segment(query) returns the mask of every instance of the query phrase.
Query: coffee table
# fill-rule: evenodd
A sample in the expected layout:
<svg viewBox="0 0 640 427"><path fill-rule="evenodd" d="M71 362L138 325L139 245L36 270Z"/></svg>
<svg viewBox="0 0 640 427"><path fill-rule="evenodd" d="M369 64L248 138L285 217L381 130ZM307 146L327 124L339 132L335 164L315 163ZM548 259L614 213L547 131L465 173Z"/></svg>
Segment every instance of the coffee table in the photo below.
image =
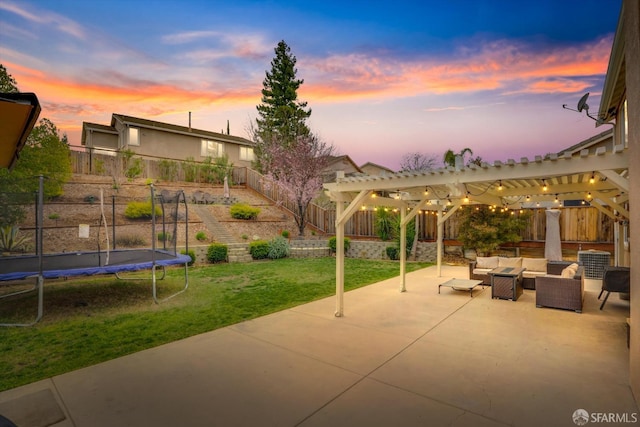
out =
<svg viewBox="0 0 640 427"><path fill-rule="evenodd" d="M461 290L470 292L470 298L472 295L473 289L477 286L482 284L482 289L484 289L483 280L459 279L454 278L438 285L438 292L440 295L440 287L444 286L449 287L455 290Z"/></svg>
<svg viewBox="0 0 640 427"><path fill-rule="evenodd" d="M488 273L491 279L492 294L492 298L505 299L510 299L515 302L523 292L522 283L522 274L525 269L523 268L511 267L500 267L492 270Z"/></svg>

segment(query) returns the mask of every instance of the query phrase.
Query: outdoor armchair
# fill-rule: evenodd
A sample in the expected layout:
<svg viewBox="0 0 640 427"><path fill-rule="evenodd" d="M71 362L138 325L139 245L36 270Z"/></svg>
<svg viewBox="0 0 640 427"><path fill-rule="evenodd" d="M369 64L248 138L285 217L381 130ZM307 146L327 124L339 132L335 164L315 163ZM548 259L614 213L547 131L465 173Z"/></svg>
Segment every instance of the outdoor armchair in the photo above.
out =
<svg viewBox="0 0 640 427"><path fill-rule="evenodd" d="M573 277L563 277L555 275L550 275L540 276L535 278L536 297L536 307L544 307L557 308L571 310L581 313L583 308L584 288L584 266L579 266Z"/></svg>
<svg viewBox="0 0 640 427"><path fill-rule="evenodd" d="M602 310L611 292L630 293L630 267L614 267L608 266L604 268L602 283L602 289L598 297L599 300L603 293L603 292L607 292L599 310Z"/></svg>

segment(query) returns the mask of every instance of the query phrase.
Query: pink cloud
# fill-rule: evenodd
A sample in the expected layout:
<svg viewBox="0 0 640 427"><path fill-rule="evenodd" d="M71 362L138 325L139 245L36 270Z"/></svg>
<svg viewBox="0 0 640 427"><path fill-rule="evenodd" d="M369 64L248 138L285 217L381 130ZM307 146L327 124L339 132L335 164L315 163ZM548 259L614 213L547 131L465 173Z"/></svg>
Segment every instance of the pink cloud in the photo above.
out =
<svg viewBox="0 0 640 427"><path fill-rule="evenodd" d="M587 85L581 78L602 75L606 72L611 43L611 38L604 38L594 43L576 47L557 48L552 51L533 52L525 45L519 45L504 41L495 42L487 45L477 53L460 52L452 58L442 62L427 60L402 62L398 60L356 55L335 55L325 59L305 59L304 74L309 74L307 91L308 97L326 100L377 97L395 97L434 93L471 92L491 90L501 90L508 93L574 92L584 90Z"/></svg>

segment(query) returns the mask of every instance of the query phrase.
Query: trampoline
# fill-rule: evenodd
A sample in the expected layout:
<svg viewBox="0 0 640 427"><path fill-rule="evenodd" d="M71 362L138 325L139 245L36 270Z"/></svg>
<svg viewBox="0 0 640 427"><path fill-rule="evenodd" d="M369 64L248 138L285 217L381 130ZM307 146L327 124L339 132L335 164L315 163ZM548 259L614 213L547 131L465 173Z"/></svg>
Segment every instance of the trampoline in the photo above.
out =
<svg viewBox="0 0 640 427"><path fill-rule="evenodd" d="M0 256L0 285L4 282L14 283L35 278L35 284L27 289L0 295L0 299L35 291L38 291L36 319L31 323L20 324L14 323L0 323L0 326L30 326L38 322L43 315L44 280L48 279L113 274L120 279L125 279L118 274L143 270L151 270L153 302L158 303L156 281L165 278L165 266L184 265L184 288L161 300L164 301L186 291L188 286L188 264L192 261L190 255L178 254L174 238L173 250L157 249L153 238L156 222L155 214L153 214L151 223L152 237L152 248L98 251L92 252L77 251L71 252L48 254L42 253L42 227L38 227L39 240L37 254L21 256ZM186 221L185 228L188 221L184 192L179 191L174 201L174 227L171 234L176 235L177 213L181 200L184 205ZM39 211L41 217L42 207L42 178L40 178ZM152 184L151 189L152 212L155 212L155 191ZM165 202L160 198L163 215L163 231L164 229ZM162 274L158 279L156 271L160 267ZM188 253L188 238L185 252ZM188 227L185 233L188 235Z"/></svg>
<svg viewBox="0 0 640 427"><path fill-rule="evenodd" d="M27 280L32 278L36 281L34 286L28 289L1 295L0 299L38 290L37 315L33 322L24 324L6 323L0 323L0 326L30 326L38 322L43 317L44 279L65 278L69 277L113 274L120 279L119 273L147 270L151 270L152 294L154 302L158 303L157 292L157 281L164 278L166 266L179 265L184 265L184 287L179 291L163 299L163 301L173 297L185 291L188 286L188 274L187 270L191 257L187 255L177 254L162 250L135 249L133 250L115 250L108 253L109 264L104 265L107 258L107 252L87 252L48 254L42 256L42 271L39 267L40 257L34 256L0 257L0 282ZM156 272L158 268L162 268L162 276L158 278Z"/></svg>
<svg viewBox="0 0 640 427"><path fill-rule="evenodd" d="M175 255L168 251L144 249L135 249L131 250L117 250L108 252L109 264L105 265L107 252L86 252L51 254L42 255L42 279L109 274L115 274L154 268L154 266L165 266L191 263L191 258L187 255L179 254ZM39 256L28 256L0 257L0 281L24 280L39 275Z"/></svg>

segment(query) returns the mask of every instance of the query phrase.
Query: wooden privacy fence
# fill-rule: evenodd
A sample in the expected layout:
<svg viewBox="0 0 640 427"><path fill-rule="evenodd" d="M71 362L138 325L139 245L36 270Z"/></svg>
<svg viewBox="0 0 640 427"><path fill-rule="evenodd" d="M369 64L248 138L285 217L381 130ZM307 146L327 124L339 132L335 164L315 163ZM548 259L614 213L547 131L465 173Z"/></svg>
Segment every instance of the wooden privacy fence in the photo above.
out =
<svg viewBox="0 0 640 427"><path fill-rule="evenodd" d="M613 242L613 220L595 208L586 206L561 208L560 225L561 241L598 242ZM371 210L359 210L345 223L345 236L372 238L377 237L375 228L376 212ZM307 211L307 223L327 234L335 234L335 225L336 213L334 209L326 209L311 202ZM283 199L277 187L264 188L262 175L253 170L247 169L247 187L251 188L290 211L294 213L294 205ZM546 241L546 216L544 208L529 209L533 213L527 227L522 233L523 240L530 241ZM416 216L419 223L419 240L430 240L435 241L437 237L437 217L425 211ZM460 223L460 216L457 211L444 225L444 239L457 240Z"/></svg>
<svg viewBox="0 0 640 427"><path fill-rule="evenodd" d="M596 208L586 206L561 208L560 223L561 241L578 242L605 242L609 243L614 241L614 221ZM204 182L212 183L209 168L211 164L201 162L185 161L148 157L140 157L142 164L142 178L162 179L169 166L174 165L175 171L171 181ZM121 177L125 177L126 163L122 155L106 155L87 151L71 151L72 169L74 173ZM231 183L235 185L245 185L291 212L295 212L295 205L284 198L277 186L265 186L261 174L249 168L243 167L235 167L230 171ZM345 234L352 237L377 238L375 230L376 212L371 210L359 210L345 223ZM336 214L334 209L330 209L311 203L306 214L308 224L326 234L335 234L335 224ZM527 227L522 233L522 239L526 241L544 241L546 237L546 216L544 208L530 209L532 215ZM419 223L419 239L429 241L437 240L437 219L435 215L424 212L416 216ZM444 223L444 239L457 240L460 216L457 212Z"/></svg>
<svg viewBox="0 0 640 427"><path fill-rule="evenodd" d="M225 172L214 164L210 163L187 160L181 161L157 157L135 155L133 161L139 162L140 170L139 178L160 179L170 181L178 181L222 184ZM84 151L72 150L70 159L73 173L116 177L124 179L127 174L127 170L132 167L132 160L128 162L121 152L114 150L105 150L97 151L83 147ZM228 170L231 185L244 185L246 181L247 167L233 167Z"/></svg>

